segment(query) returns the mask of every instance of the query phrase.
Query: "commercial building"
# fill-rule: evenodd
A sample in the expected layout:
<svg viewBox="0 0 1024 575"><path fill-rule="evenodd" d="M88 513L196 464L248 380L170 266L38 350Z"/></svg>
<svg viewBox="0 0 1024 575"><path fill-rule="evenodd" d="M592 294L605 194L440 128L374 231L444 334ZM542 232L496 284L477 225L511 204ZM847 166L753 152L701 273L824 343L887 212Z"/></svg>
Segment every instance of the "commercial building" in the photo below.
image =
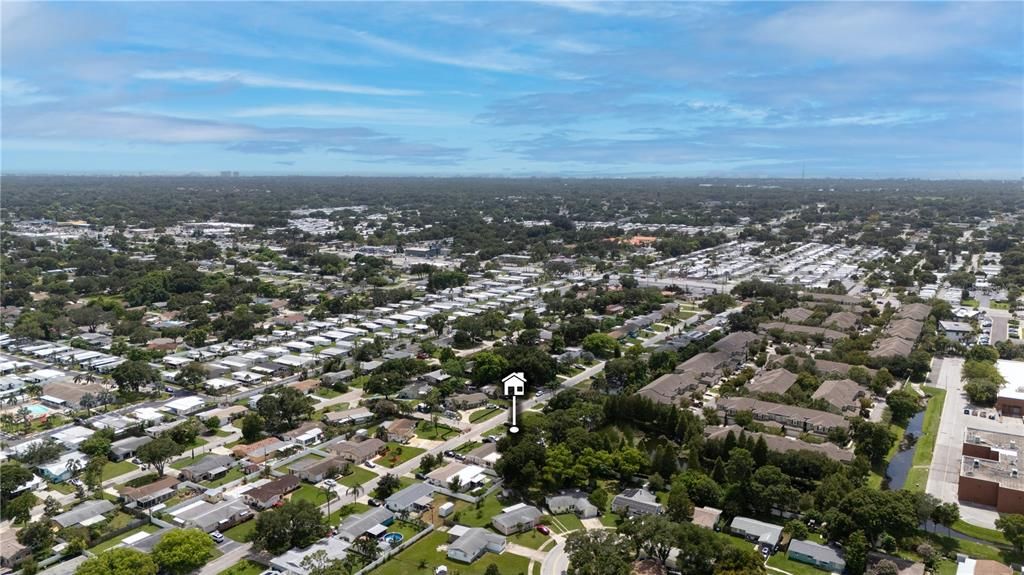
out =
<svg viewBox="0 0 1024 575"><path fill-rule="evenodd" d="M965 432L965 436L962 449L963 454L958 487L959 500L993 507L1000 513L1024 513L1024 477L1020 476L1018 468L1019 447L1024 441L1024 437L1003 433L968 428Z"/></svg>

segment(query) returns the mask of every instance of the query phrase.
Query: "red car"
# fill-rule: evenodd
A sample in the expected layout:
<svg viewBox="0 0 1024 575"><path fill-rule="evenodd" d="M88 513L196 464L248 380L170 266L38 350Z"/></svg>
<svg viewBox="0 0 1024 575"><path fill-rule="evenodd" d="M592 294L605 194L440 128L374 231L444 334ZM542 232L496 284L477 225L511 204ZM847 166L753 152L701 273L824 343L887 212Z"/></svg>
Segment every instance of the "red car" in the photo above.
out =
<svg viewBox="0 0 1024 575"><path fill-rule="evenodd" d="M544 535L550 535L550 530L547 526L543 525L537 525L535 529Z"/></svg>

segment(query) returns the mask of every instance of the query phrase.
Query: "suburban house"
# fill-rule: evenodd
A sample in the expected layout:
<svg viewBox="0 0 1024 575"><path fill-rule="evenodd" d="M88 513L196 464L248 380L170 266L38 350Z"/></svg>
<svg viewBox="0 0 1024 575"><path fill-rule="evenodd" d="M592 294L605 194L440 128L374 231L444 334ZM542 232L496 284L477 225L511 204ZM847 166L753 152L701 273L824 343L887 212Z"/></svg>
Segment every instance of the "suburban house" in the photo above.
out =
<svg viewBox="0 0 1024 575"><path fill-rule="evenodd" d="M783 437L769 433L751 432L746 432L748 436L755 441L762 438L767 444L769 451L781 453L796 451L808 451L821 454L835 461L846 463L853 461L855 455L852 451L843 449L832 443L810 443L794 437ZM726 438L730 430L736 437L745 430L737 425L727 426L707 429L706 433L709 440L720 440Z"/></svg>
<svg viewBox="0 0 1024 575"><path fill-rule="evenodd" d="M599 515L599 509L588 500L588 494L579 490L574 489L570 490L564 490L558 493L546 497L545 503L549 510L553 514L574 513L582 519L591 518L595 517Z"/></svg>
<svg viewBox="0 0 1024 575"><path fill-rule="evenodd" d="M697 391L702 391L707 387L688 372L681 373L669 373L661 376L639 390L638 394L658 403L671 405L690 404L686 399L687 395Z"/></svg>
<svg viewBox="0 0 1024 575"><path fill-rule="evenodd" d="M781 395L786 393L797 381L797 376L788 370L782 369L776 369L760 373L744 386L751 393L755 393L776 394Z"/></svg>
<svg viewBox="0 0 1024 575"><path fill-rule="evenodd" d="M178 479L170 476L166 476L149 484L138 487L124 487L119 489L120 496L127 505L145 509L161 503L169 499L175 495L176 491L176 487L179 483Z"/></svg>
<svg viewBox="0 0 1024 575"><path fill-rule="evenodd" d="M501 453L497 452L497 446L494 442L485 443L469 452L465 456L465 461L470 463L487 467L493 467L501 457Z"/></svg>
<svg viewBox="0 0 1024 575"><path fill-rule="evenodd" d="M275 571L269 572L285 573L293 575L309 575L310 570L303 566L303 560L310 555L323 551L326 561L339 561L343 560L351 547L351 543L335 538L328 538L317 542L306 548L293 548L270 560L270 565Z"/></svg>
<svg viewBox="0 0 1024 575"><path fill-rule="evenodd" d="M535 507L524 504L520 504L507 508L500 514L493 517L491 522L493 527L502 534L507 535L513 534L532 529L535 527L537 521L542 515L541 511Z"/></svg>
<svg viewBox="0 0 1024 575"><path fill-rule="evenodd" d="M457 525L448 530L450 542L447 548L447 558L463 563L472 563L488 552L499 554L505 550L507 539L503 536L482 528L473 528Z"/></svg>
<svg viewBox="0 0 1024 575"><path fill-rule="evenodd" d="M394 522L394 514L388 509L381 507L376 507L362 513L351 515L345 518L338 529L338 538L351 542L365 535L377 538L387 532L387 527Z"/></svg>
<svg viewBox="0 0 1024 575"><path fill-rule="evenodd" d="M320 381L313 379L308 379L300 381L298 381L287 385L294 389L305 395L311 394L317 390L320 386Z"/></svg>
<svg viewBox="0 0 1024 575"><path fill-rule="evenodd" d="M146 436L129 437L115 441L111 444L110 451L110 459L115 462L134 457L139 448L153 440L153 438Z"/></svg>
<svg viewBox="0 0 1024 575"><path fill-rule="evenodd" d="M939 321L939 331L949 340L960 343L967 343L970 339L974 332L973 326L969 323L964 322L948 321Z"/></svg>
<svg viewBox="0 0 1024 575"><path fill-rule="evenodd" d="M62 528L74 527L80 525L89 525L104 520L106 515L115 510L115 505L111 502L105 499L89 500L82 503L67 512L54 516L52 521Z"/></svg>
<svg viewBox="0 0 1024 575"><path fill-rule="evenodd" d="M325 479L334 477L343 472L347 467L349 462L337 456L332 456L321 459L309 459L296 462L289 465L290 472L296 475L303 480L312 483L317 483Z"/></svg>
<svg viewBox="0 0 1024 575"><path fill-rule="evenodd" d="M228 455L220 455L210 454L196 462L183 468L179 472L179 478L190 481L197 482L207 481L219 478L227 474L230 469L235 466L236 462L232 456Z"/></svg>
<svg viewBox="0 0 1024 575"><path fill-rule="evenodd" d="M417 421L412 419L403 418L393 421L387 428L388 441L402 443L406 443L414 437Z"/></svg>
<svg viewBox="0 0 1024 575"><path fill-rule="evenodd" d="M642 515L655 515L663 513L663 507L657 500L656 495L643 488L631 488L623 491L614 497L612 503L612 511L626 517Z"/></svg>
<svg viewBox="0 0 1024 575"><path fill-rule="evenodd" d="M222 531L253 518L253 511L240 499L216 500L211 501L203 498L194 498L178 505L166 511L173 519L174 524L182 527L197 528L208 533L218 530Z"/></svg>
<svg viewBox="0 0 1024 575"><path fill-rule="evenodd" d="M327 412L323 414L322 420L328 423L343 425L348 424L356 424L371 420L374 416L370 410L364 407L339 411L335 411Z"/></svg>
<svg viewBox="0 0 1024 575"><path fill-rule="evenodd" d="M458 394L449 398L448 402L449 406L455 409L462 410L477 408L487 404L489 399L487 395L483 393L478 392L474 393Z"/></svg>
<svg viewBox="0 0 1024 575"><path fill-rule="evenodd" d="M733 535L739 536L756 543L769 546L774 550L781 539L783 527L740 516L736 516L730 524L730 529Z"/></svg>
<svg viewBox="0 0 1024 575"><path fill-rule="evenodd" d="M322 442L324 437L324 431L318 422L305 422L295 429L281 434L280 438L285 441L301 446L309 446Z"/></svg>
<svg viewBox="0 0 1024 575"><path fill-rule="evenodd" d="M60 456L56 461L38 466L39 473L47 480L54 483L61 483L71 478L73 474L72 469L77 466L79 470L84 469L88 461L88 457L84 454L78 451L73 451Z"/></svg>
<svg viewBox="0 0 1024 575"><path fill-rule="evenodd" d="M458 491L464 491L486 484L490 479L484 474L485 468L475 465L468 465L457 462L453 462L433 471L427 475L427 482L431 483L440 487L452 489L454 482L458 484Z"/></svg>
<svg viewBox="0 0 1024 575"><path fill-rule="evenodd" d="M788 546L787 557L791 560L808 564L818 568L840 574L845 568L845 562L841 555L833 548L806 540L792 540Z"/></svg>
<svg viewBox="0 0 1024 575"><path fill-rule="evenodd" d="M250 461L256 463L261 463L273 457L283 450L293 447L292 442L282 441L274 437L269 437L253 443L245 445L237 445L232 448L232 454L237 458L246 458Z"/></svg>
<svg viewBox="0 0 1024 575"><path fill-rule="evenodd" d="M763 401L747 397L721 398L717 403L717 408L728 416L734 416L737 412L748 411L752 413L755 420L764 421L773 421L799 432L809 432L825 435L834 428L848 429L849 423L843 416L827 412L794 406Z"/></svg>
<svg viewBox="0 0 1024 575"><path fill-rule="evenodd" d="M345 459L359 465L377 456L385 449L386 445L384 441L374 438L369 438L359 442L349 441L338 443L330 447L330 451Z"/></svg>
<svg viewBox="0 0 1024 575"><path fill-rule="evenodd" d="M843 412L850 411L857 412L860 408L860 397L870 397L870 390L849 379L825 380L812 395L812 399L819 399L823 400L836 409Z"/></svg>
<svg viewBox="0 0 1024 575"><path fill-rule="evenodd" d="M0 567L7 569L13 569L33 554L31 550L17 541L15 529L9 525L0 526Z"/></svg>
<svg viewBox="0 0 1024 575"><path fill-rule="evenodd" d="M244 497L249 504L259 509L267 509L282 500L285 495L299 488L300 484L300 480L297 476L291 475L285 475L261 486L244 493Z"/></svg>
<svg viewBox="0 0 1024 575"><path fill-rule="evenodd" d="M694 507L693 516L691 522L695 525L711 530L714 530L722 514L722 510L706 506L704 507Z"/></svg>
<svg viewBox="0 0 1024 575"><path fill-rule="evenodd" d="M415 483L393 494L385 500L385 507L395 513L411 512L417 512L430 507L433 503L433 494L438 490L435 486L429 483Z"/></svg>

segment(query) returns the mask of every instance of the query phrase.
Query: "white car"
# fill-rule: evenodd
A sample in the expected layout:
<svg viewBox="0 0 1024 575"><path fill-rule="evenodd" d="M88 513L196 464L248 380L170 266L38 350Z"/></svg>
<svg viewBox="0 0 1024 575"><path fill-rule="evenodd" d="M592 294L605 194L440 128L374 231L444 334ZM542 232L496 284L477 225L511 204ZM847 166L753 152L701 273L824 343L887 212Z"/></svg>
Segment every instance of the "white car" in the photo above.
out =
<svg viewBox="0 0 1024 575"><path fill-rule="evenodd" d="M329 487L334 487L337 485L334 479L327 479L323 481L324 485L328 486Z"/></svg>
<svg viewBox="0 0 1024 575"><path fill-rule="evenodd" d="M375 465L372 461L367 461L363 464L367 467L372 469L376 467L376 463Z"/></svg>
<svg viewBox="0 0 1024 575"><path fill-rule="evenodd" d="M224 541L224 537L222 533L218 531L213 531L210 535L213 540L218 543L222 543Z"/></svg>

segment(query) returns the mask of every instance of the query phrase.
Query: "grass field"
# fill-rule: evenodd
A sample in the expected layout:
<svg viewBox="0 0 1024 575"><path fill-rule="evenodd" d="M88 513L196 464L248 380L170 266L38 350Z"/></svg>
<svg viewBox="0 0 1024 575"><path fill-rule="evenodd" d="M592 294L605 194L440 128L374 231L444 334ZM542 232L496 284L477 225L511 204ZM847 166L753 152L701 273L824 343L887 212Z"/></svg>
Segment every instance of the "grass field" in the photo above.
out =
<svg viewBox="0 0 1024 575"><path fill-rule="evenodd" d="M481 421L489 419L497 415L502 411L499 407L495 409L482 409L475 411L470 415L469 420L471 423L475 423Z"/></svg>
<svg viewBox="0 0 1024 575"><path fill-rule="evenodd" d="M463 444L454 450L457 453L464 455L477 448L483 444L476 441L472 441Z"/></svg>
<svg viewBox="0 0 1024 575"><path fill-rule="evenodd" d="M579 518L574 513L565 513L567 514L554 515L549 525L558 533L565 533L576 530L583 529L583 525Z"/></svg>
<svg viewBox="0 0 1024 575"><path fill-rule="evenodd" d="M218 573L218 575L259 575L265 568L261 565L249 560L243 560L238 563Z"/></svg>
<svg viewBox="0 0 1024 575"><path fill-rule="evenodd" d="M363 484L377 477L377 474L362 467L354 467L350 467L353 471L338 481L339 484L348 487L350 487Z"/></svg>
<svg viewBox="0 0 1024 575"><path fill-rule="evenodd" d="M387 451L374 462L378 464L390 468L395 467L425 452L424 449L413 447L392 442L388 442L387 447Z"/></svg>
<svg viewBox="0 0 1024 575"><path fill-rule="evenodd" d="M256 523L255 519L250 520L239 524L223 532L223 535L231 539L241 543L249 542L255 529Z"/></svg>
<svg viewBox="0 0 1024 575"><path fill-rule="evenodd" d="M129 461L125 460L125 461L107 463L103 468L102 473L102 480L105 481L136 470L139 468Z"/></svg>
<svg viewBox="0 0 1024 575"><path fill-rule="evenodd" d="M482 501L480 507L470 506L460 512L460 518L458 522L471 527L484 527L490 524L492 517L501 513L501 509L507 505L499 501L495 494L491 494Z"/></svg>
<svg viewBox="0 0 1024 575"><path fill-rule="evenodd" d="M989 306L992 309L1004 310L1008 310L1009 306L1008 302L996 301L990 301Z"/></svg>
<svg viewBox="0 0 1024 575"><path fill-rule="evenodd" d="M926 488L930 465L932 458L938 433L942 410L946 394L945 390L937 388L925 387L924 390L932 396L927 405L922 426L922 433L917 442L912 464L912 468L909 472L904 488L911 491L923 492Z"/></svg>
<svg viewBox="0 0 1024 575"><path fill-rule="evenodd" d="M785 554L780 552L775 554L767 561L767 565L787 572L793 575L823 575L831 572L818 569L810 565L788 559Z"/></svg>
<svg viewBox="0 0 1024 575"><path fill-rule="evenodd" d="M458 435L458 431L442 424L435 426L432 422L426 421L421 421L417 424L415 432L417 437L426 440L435 440L442 441Z"/></svg>
<svg viewBox="0 0 1024 575"><path fill-rule="evenodd" d="M202 453L193 457L183 458L174 462L169 465L175 469L180 470L187 466L191 465L201 460L210 455L208 451L207 453Z"/></svg>
<svg viewBox="0 0 1024 575"><path fill-rule="evenodd" d="M114 547L124 539L140 532L153 533L160 529L155 525L143 525L141 527L131 530L111 539L103 542L91 548L90 551L94 554L99 554Z"/></svg>
<svg viewBox="0 0 1024 575"><path fill-rule="evenodd" d="M340 395L342 393L328 387L321 387L312 394L318 397L325 399L331 399Z"/></svg>
<svg viewBox="0 0 1024 575"><path fill-rule="evenodd" d="M241 469L237 467L233 467L222 477L211 481L203 482L203 484L209 487L219 487L237 479L241 479L244 475Z"/></svg>
<svg viewBox="0 0 1024 575"><path fill-rule="evenodd" d="M368 505L354 501L353 503L347 504L336 510L332 510L331 514L327 518L328 525L335 526L339 525L344 517L357 513L361 513L370 509Z"/></svg>
<svg viewBox="0 0 1024 575"><path fill-rule="evenodd" d="M509 541L533 549L538 549L542 546L551 541L551 537L538 532L535 528L529 531L513 535L509 537Z"/></svg>
<svg viewBox="0 0 1024 575"><path fill-rule="evenodd" d="M308 501L318 506L327 502L327 491L308 484L303 484L300 488L292 493L290 497L290 501ZM331 500L337 498L337 494L331 494Z"/></svg>
<svg viewBox="0 0 1024 575"><path fill-rule="evenodd" d="M600 520L601 524L607 527L617 527L618 523L621 518L620 516L614 513L605 513L600 516Z"/></svg>
<svg viewBox="0 0 1024 575"><path fill-rule="evenodd" d="M69 483L51 483L48 487L53 490L65 495L67 494L74 493L77 489Z"/></svg>
<svg viewBox="0 0 1024 575"><path fill-rule="evenodd" d="M372 575L430 575L437 566L451 563L444 552L438 551L438 547L447 543L447 535L442 532L433 532L371 572ZM471 565L459 565L458 570L461 575L483 575L491 563L495 564L500 573L516 574L528 572L529 559L509 553L497 555L487 553Z"/></svg>
<svg viewBox="0 0 1024 575"><path fill-rule="evenodd" d="M1001 545L1009 545L1009 543L1001 531L995 530L969 524L962 520L958 520L952 527L954 530L969 536Z"/></svg>

